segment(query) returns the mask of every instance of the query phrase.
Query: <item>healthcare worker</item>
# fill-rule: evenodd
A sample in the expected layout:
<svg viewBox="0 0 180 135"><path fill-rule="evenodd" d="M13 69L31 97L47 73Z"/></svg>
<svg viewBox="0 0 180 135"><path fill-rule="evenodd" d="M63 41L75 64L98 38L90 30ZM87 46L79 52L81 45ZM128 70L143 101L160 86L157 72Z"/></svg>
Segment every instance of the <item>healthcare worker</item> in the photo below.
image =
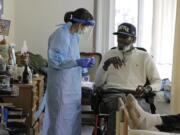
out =
<svg viewBox="0 0 180 135"><path fill-rule="evenodd" d="M95 25L95 20L94 22L93 17L90 12L83 8L80 8L72 12L67 12L64 17L65 24L60 25L60 27L49 37L48 46L48 73L47 88L47 92L46 99L47 97L45 112L45 116L42 134L45 135L81 135L81 80L82 68L89 68L95 64L95 58L80 58L79 43L80 38L80 34L85 32L86 29L90 27Z"/></svg>

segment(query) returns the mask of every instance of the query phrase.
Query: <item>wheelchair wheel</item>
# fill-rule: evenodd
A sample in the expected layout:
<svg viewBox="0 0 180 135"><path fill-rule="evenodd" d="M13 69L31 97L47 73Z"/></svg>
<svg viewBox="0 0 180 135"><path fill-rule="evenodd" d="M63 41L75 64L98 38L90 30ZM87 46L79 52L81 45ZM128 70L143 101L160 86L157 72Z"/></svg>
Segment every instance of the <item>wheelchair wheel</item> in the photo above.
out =
<svg viewBox="0 0 180 135"><path fill-rule="evenodd" d="M102 129L98 128L96 129L94 128L92 135L106 135L106 131Z"/></svg>
<svg viewBox="0 0 180 135"><path fill-rule="evenodd" d="M107 135L107 121L104 121L104 119L100 119L99 124L95 126L93 130L92 135Z"/></svg>

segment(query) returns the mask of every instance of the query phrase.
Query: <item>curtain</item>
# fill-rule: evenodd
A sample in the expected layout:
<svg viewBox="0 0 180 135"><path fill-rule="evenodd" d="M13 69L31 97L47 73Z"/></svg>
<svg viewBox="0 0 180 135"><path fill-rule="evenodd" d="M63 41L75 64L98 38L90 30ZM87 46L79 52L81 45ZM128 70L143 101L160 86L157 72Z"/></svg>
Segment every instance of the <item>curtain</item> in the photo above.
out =
<svg viewBox="0 0 180 135"><path fill-rule="evenodd" d="M114 16L115 11L114 6L115 0L96 0L95 6L96 18L95 35L95 51L103 54L108 50L113 42L113 37L112 33L114 32Z"/></svg>
<svg viewBox="0 0 180 135"><path fill-rule="evenodd" d="M152 56L157 66L160 73L161 78L169 78L171 81L172 69L172 58L173 54L174 34L175 21L176 9L176 0L139 0L139 19L138 36L137 45L146 48L148 51Z"/></svg>
<svg viewBox="0 0 180 135"><path fill-rule="evenodd" d="M174 47L173 64L173 69L172 86L172 95L171 100L172 98L171 105L172 113L180 113L180 97L179 99L180 95L180 63L179 61L180 55L179 51L180 53L180 1L178 0L177 3L177 13L176 17L175 34Z"/></svg>
<svg viewBox="0 0 180 135"><path fill-rule="evenodd" d="M173 55L174 35L175 24L176 6L176 0L154 0L153 7L154 7L153 12L153 16L152 35L152 40L151 53L159 69L159 71L162 79L163 78L169 78L171 81L172 71L172 59Z"/></svg>
<svg viewBox="0 0 180 135"><path fill-rule="evenodd" d="M174 39L174 29L175 25L176 5L176 0L154 0L153 3L153 13L152 38L152 42L151 51L155 61L160 64L172 64L173 49ZM170 54L169 56L166 54Z"/></svg>

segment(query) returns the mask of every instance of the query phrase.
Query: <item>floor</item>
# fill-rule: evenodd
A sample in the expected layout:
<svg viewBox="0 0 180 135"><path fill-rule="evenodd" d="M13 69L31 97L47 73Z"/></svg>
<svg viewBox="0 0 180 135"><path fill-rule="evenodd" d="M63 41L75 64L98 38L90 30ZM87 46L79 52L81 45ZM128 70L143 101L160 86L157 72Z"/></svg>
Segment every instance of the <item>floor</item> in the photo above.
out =
<svg viewBox="0 0 180 135"><path fill-rule="evenodd" d="M166 102L164 98L164 93L163 92L159 92L156 96L155 100L155 104L157 111L156 109L156 113L163 114L170 114L170 109L171 111L170 107L170 103Z"/></svg>
<svg viewBox="0 0 180 135"><path fill-rule="evenodd" d="M92 135L92 133L93 127L91 126L82 126L82 130L81 135Z"/></svg>

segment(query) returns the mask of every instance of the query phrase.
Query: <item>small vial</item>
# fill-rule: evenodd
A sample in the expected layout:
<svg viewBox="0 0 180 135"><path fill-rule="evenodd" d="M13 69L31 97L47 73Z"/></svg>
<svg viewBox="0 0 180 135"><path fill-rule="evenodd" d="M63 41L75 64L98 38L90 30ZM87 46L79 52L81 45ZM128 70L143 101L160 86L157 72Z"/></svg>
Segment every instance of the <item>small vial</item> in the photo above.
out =
<svg viewBox="0 0 180 135"><path fill-rule="evenodd" d="M82 76L86 76L88 73L88 68L82 68Z"/></svg>

